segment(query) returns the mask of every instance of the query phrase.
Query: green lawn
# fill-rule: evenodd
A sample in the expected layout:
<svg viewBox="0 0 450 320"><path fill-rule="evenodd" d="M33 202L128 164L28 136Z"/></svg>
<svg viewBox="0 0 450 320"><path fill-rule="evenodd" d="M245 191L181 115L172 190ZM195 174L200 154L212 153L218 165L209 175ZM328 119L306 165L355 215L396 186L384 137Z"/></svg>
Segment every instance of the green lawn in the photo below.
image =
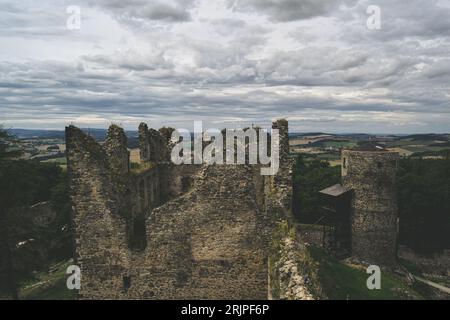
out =
<svg viewBox="0 0 450 320"><path fill-rule="evenodd" d="M42 162L47 163L54 163L63 164L63 165L67 163L66 157L62 157L58 158L55 158L42 161Z"/></svg>

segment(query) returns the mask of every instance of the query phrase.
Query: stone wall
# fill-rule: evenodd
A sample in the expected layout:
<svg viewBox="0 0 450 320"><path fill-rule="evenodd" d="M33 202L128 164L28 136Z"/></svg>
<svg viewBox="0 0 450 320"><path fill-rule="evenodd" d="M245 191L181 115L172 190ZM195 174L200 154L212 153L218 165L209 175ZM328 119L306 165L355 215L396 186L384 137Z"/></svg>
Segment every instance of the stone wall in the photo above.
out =
<svg viewBox="0 0 450 320"><path fill-rule="evenodd" d="M310 256L305 244L299 236L299 233L293 221L293 217L289 216L276 222L271 235L271 242L269 248L268 274L269 278L269 299L294 300L311 300L321 297L321 292L317 275L317 266Z"/></svg>
<svg viewBox="0 0 450 320"><path fill-rule="evenodd" d="M352 255L360 260L387 265L395 264L397 243L397 219L396 174L398 155L397 153L382 151L364 151L344 150L342 154L343 163L342 170L342 184L348 189L353 191L352 208Z"/></svg>
<svg viewBox="0 0 450 320"><path fill-rule="evenodd" d="M129 268L130 260L128 246L128 225L129 217L121 215L119 210L120 206L117 202L118 196L112 180L110 162L105 151L93 138L86 135L78 128L71 126L66 128L66 137L68 172L70 188L71 200L74 205L73 210L73 225L75 237L76 254L75 261L81 268L83 285L80 291L80 298L102 298L113 299L121 297L123 276Z"/></svg>
<svg viewBox="0 0 450 320"><path fill-rule="evenodd" d="M152 211L146 225L148 233L146 250L134 256L137 268L133 271L132 284L129 290L130 296L138 298L177 299L218 299L225 298L246 299L267 298L267 286L265 249L267 245L267 239L260 238L269 224L263 210L257 206L253 181L253 170L246 166L236 166L220 165L204 167L195 179L195 184L192 190L183 196L179 197Z"/></svg>
<svg viewBox="0 0 450 320"><path fill-rule="evenodd" d="M305 268L305 258L300 254L304 249L301 248L302 244L295 239L289 238L284 238L282 242L280 258L276 263L275 267L277 270L277 276L271 281L278 281L277 285L279 289L279 295L275 298L283 300L313 300L315 299L307 284L309 280L308 276L303 269Z"/></svg>
<svg viewBox="0 0 450 320"><path fill-rule="evenodd" d="M111 125L105 142L102 146L73 126L66 128L68 171L74 212L73 219L76 238L77 262L82 268L81 298L91 299L267 299L268 280L267 271L267 255L272 227L276 220L289 213L292 194L292 163L288 157L288 125L286 120L274 122L274 127L281 130L280 170L276 176L260 176L260 165L187 165L175 166L169 162L171 128L164 128L156 131L143 124L139 125L141 161L146 165L138 172L130 171L125 136L122 129Z"/></svg>

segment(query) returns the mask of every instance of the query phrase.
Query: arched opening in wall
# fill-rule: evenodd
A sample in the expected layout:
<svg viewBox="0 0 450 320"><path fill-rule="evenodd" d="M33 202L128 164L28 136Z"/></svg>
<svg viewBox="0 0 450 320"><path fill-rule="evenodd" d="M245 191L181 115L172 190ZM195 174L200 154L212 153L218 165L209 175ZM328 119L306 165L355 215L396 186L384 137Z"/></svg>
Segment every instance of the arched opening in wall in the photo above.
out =
<svg viewBox="0 0 450 320"><path fill-rule="evenodd" d="M343 168L346 169L347 169L347 160L344 156L343 161Z"/></svg>
<svg viewBox="0 0 450 320"><path fill-rule="evenodd" d="M127 275L125 276L123 276L123 291L126 292L130 289L131 285L131 276Z"/></svg>
<svg viewBox="0 0 450 320"><path fill-rule="evenodd" d="M142 217L135 217L132 221L132 227L129 245L131 249L137 251L141 251L145 249L147 244L146 235L146 228L145 219Z"/></svg>

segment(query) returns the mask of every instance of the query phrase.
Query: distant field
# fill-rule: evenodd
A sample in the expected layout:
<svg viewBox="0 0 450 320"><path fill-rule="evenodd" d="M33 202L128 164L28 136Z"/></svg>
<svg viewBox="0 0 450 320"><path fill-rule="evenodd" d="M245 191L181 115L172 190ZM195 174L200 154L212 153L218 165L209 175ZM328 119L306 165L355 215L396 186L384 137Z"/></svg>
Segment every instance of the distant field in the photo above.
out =
<svg viewBox="0 0 450 320"><path fill-rule="evenodd" d="M328 153L323 153L325 154L321 154L317 155L317 158L323 160L339 160L341 159L341 155L340 154L332 153L334 154Z"/></svg>
<svg viewBox="0 0 450 320"><path fill-rule="evenodd" d="M428 146L422 145L411 145L409 146L404 146L403 148L413 153L422 152L436 152L444 150L449 149L448 147Z"/></svg>
<svg viewBox="0 0 450 320"><path fill-rule="evenodd" d="M337 149L350 148L357 146L361 142L365 142L374 141L384 146L389 150L397 152L403 157L420 157L430 159L440 159L445 158L450 150L450 136L446 135L430 134L420 134L408 136L376 135L345 135L323 134L313 134L294 137L290 140L291 152L304 155L306 160L319 159L329 161L332 166L340 165L340 155L336 154Z"/></svg>
<svg viewBox="0 0 450 320"><path fill-rule="evenodd" d="M138 149L131 149L130 152L130 162L134 163L138 163L142 162L140 160L140 150Z"/></svg>
<svg viewBox="0 0 450 320"><path fill-rule="evenodd" d="M67 164L67 162L66 157L61 157L59 158L50 159L46 160L45 160L41 162L48 163L57 163L63 165Z"/></svg>
<svg viewBox="0 0 450 320"><path fill-rule="evenodd" d="M353 147L357 145L357 143L352 141L327 141L322 143L321 144L325 147L344 148L349 148Z"/></svg>
<svg viewBox="0 0 450 320"><path fill-rule="evenodd" d="M409 156L413 154L413 152L409 150L403 148L395 147L394 148L390 148L388 149L393 152L397 152L401 155L399 156Z"/></svg>
<svg viewBox="0 0 450 320"><path fill-rule="evenodd" d="M330 160L328 161L330 165L330 166L334 167L339 166L341 166L342 162L340 159L338 160Z"/></svg>
<svg viewBox="0 0 450 320"><path fill-rule="evenodd" d="M317 142L326 138L331 137L329 136L323 135L325 136L306 137L300 138L295 138L290 140L290 145L293 146L302 145L306 145Z"/></svg>

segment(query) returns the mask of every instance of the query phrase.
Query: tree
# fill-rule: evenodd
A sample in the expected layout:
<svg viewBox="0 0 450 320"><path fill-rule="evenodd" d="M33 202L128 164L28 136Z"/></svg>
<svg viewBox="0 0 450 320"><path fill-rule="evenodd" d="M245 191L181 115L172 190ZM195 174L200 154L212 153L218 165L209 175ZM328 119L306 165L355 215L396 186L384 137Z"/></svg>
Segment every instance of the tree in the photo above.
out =
<svg viewBox="0 0 450 320"><path fill-rule="evenodd" d="M321 205L320 200L319 191L334 184L339 183L340 179L340 166L332 167L328 162L315 159L306 163L302 155L298 155L294 167L294 185L293 210L294 214L299 221L303 223L315 223L319 217L319 213Z"/></svg>
<svg viewBox="0 0 450 320"><path fill-rule="evenodd" d="M14 142L12 137L0 125L0 202L0 256L2 261L4 261L5 278L3 282L6 284L6 289L13 299L18 299L18 294L12 259L12 250L8 233L7 213L8 207L5 182L7 178L6 175L6 169L8 162L20 155L20 151L14 150L10 150L10 146Z"/></svg>
<svg viewBox="0 0 450 320"><path fill-rule="evenodd" d="M0 274L0 289L6 290L14 300L18 298L18 284L19 276L25 276L15 269L17 259L19 254L16 249L16 244L25 240L34 239L42 244L49 243L59 243L54 252L50 252L52 258L67 258L72 256L71 248L72 244L69 225L70 221L70 202L68 196L66 173L55 163L42 163L35 160L26 160L18 158L20 152L17 147L18 143L3 130L0 130L1 139L0 144L0 256L0 269L4 269ZM50 201L57 214L56 220L48 228L38 228L31 223L32 216L26 214L30 206L42 201ZM34 266L38 265L39 261L33 261ZM50 261L42 261L43 264ZM30 268L22 268L26 270Z"/></svg>
<svg viewBox="0 0 450 320"><path fill-rule="evenodd" d="M398 178L398 196L400 224L400 242L419 252L426 254L437 252L450 247L450 225L449 221L450 207L450 159L419 159L410 158L401 160Z"/></svg>
<svg viewBox="0 0 450 320"><path fill-rule="evenodd" d="M5 131L1 125L0 126L0 162L9 160L17 158L22 154L21 150L13 147L17 142L6 130Z"/></svg>

